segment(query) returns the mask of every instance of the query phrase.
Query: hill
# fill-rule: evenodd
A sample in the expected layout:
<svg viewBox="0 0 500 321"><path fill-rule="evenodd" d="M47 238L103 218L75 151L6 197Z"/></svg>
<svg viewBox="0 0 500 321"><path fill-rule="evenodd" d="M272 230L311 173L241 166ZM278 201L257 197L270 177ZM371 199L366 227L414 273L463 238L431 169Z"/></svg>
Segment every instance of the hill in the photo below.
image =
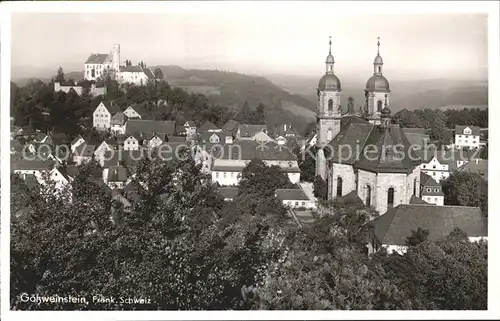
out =
<svg viewBox="0 0 500 321"><path fill-rule="evenodd" d="M453 108L460 109L466 107L487 107L488 103L488 81L439 79L401 80L392 80L388 77L391 87L391 110L394 112L404 109L413 110L427 108L441 108L448 109ZM282 75L266 75L266 77L288 92L300 95L312 102L316 101L316 88L319 78ZM358 105L364 103L364 91L366 80L341 79L343 91L341 102L342 106L347 106L347 97L352 96Z"/></svg>

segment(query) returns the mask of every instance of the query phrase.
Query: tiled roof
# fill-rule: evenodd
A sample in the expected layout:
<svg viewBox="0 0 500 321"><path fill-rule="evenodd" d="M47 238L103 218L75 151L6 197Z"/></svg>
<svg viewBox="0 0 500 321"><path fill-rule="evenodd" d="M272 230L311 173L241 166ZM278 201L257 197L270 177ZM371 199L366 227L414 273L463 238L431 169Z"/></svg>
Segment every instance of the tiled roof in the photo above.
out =
<svg viewBox="0 0 500 321"><path fill-rule="evenodd" d="M262 131L267 132L268 130L267 125L258 125L244 124L240 124L239 127L240 135L239 133L240 137L247 138L253 137L256 134Z"/></svg>
<svg viewBox="0 0 500 321"><path fill-rule="evenodd" d="M120 165L120 162L125 162L129 166L136 166L143 157L147 156L146 152L142 150L119 150L114 152L107 151L104 155L104 163L103 167L108 168L112 166L116 166Z"/></svg>
<svg viewBox="0 0 500 321"><path fill-rule="evenodd" d="M420 164L419 156L414 150L410 148L410 144L404 133L399 125L392 125L386 130L380 127L374 127L364 146L370 146L375 146L376 150L372 147L369 151L364 147L359 160L354 166L362 169L375 172L387 172L392 173L399 172L406 173L411 171L415 166ZM395 152L393 147L397 147Z"/></svg>
<svg viewBox="0 0 500 321"><path fill-rule="evenodd" d="M358 204L363 205L363 202L359 196L356 190L354 190L341 197L341 199L350 204Z"/></svg>
<svg viewBox="0 0 500 321"><path fill-rule="evenodd" d="M218 190L221 195L226 199L227 198L234 199L237 195L238 197L238 188L228 187L218 187Z"/></svg>
<svg viewBox="0 0 500 321"><path fill-rule="evenodd" d="M359 157L358 151L360 153L374 126L369 123L361 123L353 122L345 125L329 144L330 147L333 152L332 160L337 163L350 164L350 165L354 164Z"/></svg>
<svg viewBox="0 0 500 321"><path fill-rule="evenodd" d="M411 133L405 133L405 135L411 145L420 146L418 147L422 148L431 141L429 135L418 133L413 133L409 132Z"/></svg>
<svg viewBox="0 0 500 321"><path fill-rule="evenodd" d="M221 129L216 126L216 125L209 121L205 121L200 127L198 130L198 132L202 133L211 130L217 130Z"/></svg>
<svg viewBox="0 0 500 321"><path fill-rule="evenodd" d="M246 160L258 159L265 160L291 161L295 161L297 160L294 154L286 147L273 142L269 142L260 144L257 142L249 140L243 140L230 144L226 144L222 146L222 152L218 149L214 149L213 152L215 158L230 159L235 160L239 159Z"/></svg>
<svg viewBox="0 0 500 321"><path fill-rule="evenodd" d="M143 69L141 67L137 66L120 66L120 72L143 72Z"/></svg>
<svg viewBox="0 0 500 321"><path fill-rule="evenodd" d="M461 171L465 171L473 173L476 173L480 175L486 180L488 180L488 160L478 159L474 159L462 166L459 170Z"/></svg>
<svg viewBox="0 0 500 321"><path fill-rule="evenodd" d="M421 171L420 176L420 185L425 186L442 186L430 176L427 174Z"/></svg>
<svg viewBox="0 0 500 321"><path fill-rule="evenodd" d="M480 127L474 126L468 126L460 125L456 125L455 128L455 135L458 135L463 134L464 129L466 128L470 128L471 130L471 135L475 135L479 136L480 134Z"/></svg>
<svg viewBox="0 0 500 321"><path fill-rule="evenodd" d="M32 189L40 186L40 184L36 178L35 175L31 174L26 174L24 181L25 185L30 189Z"/></svg>
<svg viewBox="0 0 500 321"><path fill-rule="evenodd" d="M111 115L113 115L116 113L121 112L121 110L119 106L113 102L111 101L102 101L102 103L106 108Z"/></svg>
<svg viewBox="0 0 500 321"><path fill-rule="evenodd" d="M374 232L377 238L382 244L395 245L406 245L406 239L415 231L420 227L429 231L428 240L435 241L447 236L456 228L460 228L470 237L487 237L488 233L487 228L487 220L481 211L478 207L448 206L422 205L411 204L413 205L400 205L394 208L389 209L386 213L373 220Z"/></svg>
<svg viewBox="0 0 500 321"><path fill-rule="evenodd" d="M239 173L243 171L243 169L247 166L241 165L219 165L214 163L212 166L212 171L231 172L237 172ZM280 167L282 172L289 173L301 173L300 168L296 167Z"/></svg>
<svg viewBox="0 0 500 321"><path fill-rule="evenodd" d="M421 199L413 195L412 195L410 199L409 205L410 204L414 204L419 205L417 204L426 205L430 204Z"/></svg>
<svg viewBox="0 0 500 321"><path fill-rule="evenodd" d="M232 134L228 132L202 132L199 139L201 143L209 143L212 136L215 135L219 138L219 143L224 144L225 142L226 137L232 137Z"/></svg>
<svg viewBox="0 0 500 321"><path fill-rule="evenodd" d="M83 143L75 148L73 155L75 156L88 157L92 157L94 153L96 146L94 145L88 145L85 143Z"/></svg>
<svg viewBox="0 0 500 321"><path fill-rule="evenodd" d="M280 200L282 201L287 200L309 200L309 199L302 189L298 188L300 189L277 189L276 192L276 197Z"/></svg>
<svg viewBox="0 0 500 321"><path fill-rule="evenodd" d="M441 186L425 186L422 188L421 195L424 196L445 196L441 189Z"/></svg>
<svg viewBox="0 0 500 321"><path fill-rule="evenodd" d="M132 120L128 120L125 127L126 127L125 132L128 136L129 134L142 133L156 133L160 135L164 135L173 136L175 132L175 121L166 121L144 120L140 120L134 119Z"/></svg>
<svg viewBox="0 0 500 321"><path fill-rule="evenodd" d="M114 114L111 119L111 125L123 125L127 120L127 116L121 111Z"/></svg>
<svg viewBox="0 0 500 321"><path fill-rule="evenodd" d="M155 79L155 78L154 74L150 68L146 68L143 70L146 76L150 79Z"/></svg>
<svg viewBox="0 0 500 321"><path fill-rule="evenodd" d="M185 142L186 142L186 137L180 136L172 136L168 137L168 142L178 143Z"/></svg>
<svg viewBox="0 0 500 321"><path fill-rule="evenodd" d="M472 155L473 155L473 151L459 150L450 150L431 148L426 148L428 149L423 149L417 152L421 159L423 163L428 163L435 157L440 164L445 164L449 166L449 170L453 171L458 169L457 165L457 161L469 161Z"/></svg>
<svg viewBox="0 0 500 321"><path fill-rule="evenodd" d="M417 128L403 127L402 129L405 134L411 133L412 134L417 134L426 135L426 129L424 128Z"/></svg>
<svg viewBox="0 0 500 321"><path fill-rule="evenodd" d="M12 165L12 170L47 170L51 168L56 163L52 160L33 160L19 159L12 162L11 167Z"/></svg>
<svg viewBox="0 0 500 321"><path fill-rule="evenodd" d="M106 60L108 58L109 54L93 54L92 56L91 54L85 63L86 64L103 64Z"/></svg>
<svg viewBox="0 0 500 321"><path fill-rule="evenodd" d="M240 123L234 120L230 120L224 124L223 128L221 128L225 131L227 131L231 132L237 130L240 124Z"/></svg>

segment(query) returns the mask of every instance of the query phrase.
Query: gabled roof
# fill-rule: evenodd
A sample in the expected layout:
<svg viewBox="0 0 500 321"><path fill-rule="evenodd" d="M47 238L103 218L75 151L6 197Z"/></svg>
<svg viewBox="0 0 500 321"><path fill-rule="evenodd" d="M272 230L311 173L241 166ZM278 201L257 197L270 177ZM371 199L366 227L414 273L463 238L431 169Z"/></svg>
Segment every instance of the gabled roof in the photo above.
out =
<svg viewBox="0 0 500 321"><path fill-rule="evenodd" d="M106 60L108 58L109 54L97 54L99 53L90 55L85 64L103 64Z"/></svg>
<svg viewBox="0 0 500 321"><path fill-rule="evenodd" d="M120 66L120 72L144 72L142 68L138 66Z"/></svg>
<svg viewBox="0 0 500 321"><path fill-rule="evenodd" d="M55 164L56 163L52 160L33 160L19 159L12 162L11 166L12 170L47 170L52 168Z"/></svg>
<svg viewBox="0 0 500 321"><path fill-rule="evenodd" d="M71 145L73 145L77 143L79 141L77 140L83 139L85 141L81 135L80 134L72 140L70 144Z"/></svg>
<svg viewBox="0 0 500 321"><path fill-rule="evenodd" d="M101 103L103 104L111 115L113 115L116 113L121 112L121 110L118 105L117 105L111 101L102 101ZM98 108L100 105L99 103Z"/></svg>
<svg viewBox="0 0 500 321"><path fill-rule="evenodd" d="M424 205L428 205L430 204L421 199L413 195L412 195L410 199L409 205L410 204L414 204L419 205L417 204Z"/></svg>
<svg viewBox="0 0 500 321"><path fill-rule="evenodd" d="M231 132L237 130L240 124L240 123L234 120L230 120L224 124L223 128L221 128L225 131L227 131Z"/></svg>
<svg viewBox="0 0 500 321"><path fill-rule="evenodd" d="M403 127L402 129L405 134L411 133L412 134L418 134L425 135L426 133L426 129L424 128L417 128Z"/></svg>
<svg viewBox="0 0 500 321"><path fill-rule="evenodd" d="M276 196L279 200L283 201L288 200L301 200L308 201L309 199L302 189L298 188L300 189L277 189L276 192Z"/></svg>
<svg viewBox="0 0 500 321"><path fill-rule="evenodd" d="M471 135L475 135L479 136L480 134L480 127L474 126L468 126L460 125L456 125L455 128L455 135L462 135L464 130L464 129L468 128L471 129Z"/></svg>
<svg viewBox="0 0 500 321"><path fill-rule="evenodd" d="M429 135L419 133L415 133L409 132L410 133L405 133L405 135L411 145L417 146L421 148L425 148L423 147L430 142L430 138Z"/></svg>
<svg viewBox="0 0 500 321"><path fill-rule="evenodd" d="M429 231L428 241L436 241L447 236L456 228L460 228L470 237L487 237L488 233L487 228L487 219L478 207L450 206L420 205L413 204L409 205L400 205L394 208L389 209L386 213L378 217L372 221L375 235L382 244L395 245L406 245L406 239L415 231L420 227Z"/></svg>
<svg viewBox="0 0 500 321"><path fill-rule="evenodd" d="M147 68L143 69L143 70L146 76L150 79L155 79L155 78L154 74L150 68Z"/></svg>
<svg viewBox="0 0 500 321"><path fill-rule="evenodd" d="M165 136L166 135L173 136L175 132L175 121L167 121L145 120L132 119L127 121L125 131L126 135L138 133L142 133L146 134L155 133Z"/></svg>
<svg viewBox="0 0 500 321"><path fill-rule="evenodd" d="M459 170L461 171L465 171L473 173L476 173L480 175L486 180L488 180L488 160L480 159L474 159L462 166Z"/></svg>
<svg viewBox="0 0 500 321"><path fill-rule="evenodd" d="M198 130L198 132L203 133L201 132L206 132L212 130L221 130L216 125L209 121L205 121L200 127Z"/></svg>
<svg viewBox="0 0 500 321"><path fill-rule="evenodd" d="M114 152L106 151L104 154L104 163L103 168L107 168L120 165L121 161L127 164L127 166L136 166L143 157L147 156L147 153L141 150L119 150Z"/></svg>
<svg viewBox="0 0 500 321"><path fill-rule="evenodd" d="M356 204L363 205L363 202L359 196L356 190L354 190L341 197L341 198L344 202L352 204Z"/></svg>
<svg viewBox="0 0 500 321"><path fill-rule="evenodd" d="M260 143L250 140L242 140L237 142L237 144L224 144L222 147L222 152L217 148L213 149L214 158L229 159L235 160L239 159L244 160L250 160L255 159L268 160L297 161L295 156L286 146L280 145L274 142Z"/></svg>
<svg viewBox="0 0 500 321"><path fill-rule="evenodd" d="M111 125L123 125L127 120L127 116L121 111L114 114L111 119Z"/></svg>
<svg viewBox="0 0 500 321"><path fill-rule="evenodd" d="M472 155L473 155L473 151L457 150L450 150L431 148L426 148L428 149L423 149L417 152L421 159L422 159L422 163L429 163L434 157L441 164L445 164L449 166L449 170L452 171L457 170L457 161L469 161Z"/></svg>
<svg viewBox="0 0 500 321"><path fill-rule="evenodd" d="M262 131L263 131L267 132L268 130L267 125L258 125L244 124L240 124L239 127L239 133L240 137L247 138L253 137L256 134Z"/></svg>
<svg viewBox="0 0 500 321"><path fill-rule="evenodd" d="M200 136L200 140L202 143L206 143L210 142L210 138L214 135L215 135L219 138L219 142L221 143L225 143L225 142L226 137L232 137L232 134L228 132L202 132Z"/></svg>
<svg viewBox="0 0 500 321"><path fill-rule="evenodd" d="M220 194L226 199L229 198L229 199L233 199L238 196L238 188L234 187L218 187L217 189Z"/></svg>
<svg viewBox="0 0 500 321"><path fill-rule="evenodd" d="M86 157L92 157L94 153L96 146L94 145L89 145L85 143L83 143L75 148L73 155L75 156Z"/></svg>
<svg viewBox="0 0 500 321"><path fill-rule="evenodd" d="M425 186L441 186L439 183L430 176L427 174L421 171L420 176L420 185Z"/></svg>
<svg viewBox="0 0 500 321"><path fill-rule="evenodd" d="M373 146L368 149L363 147L359 160L355 165L358 168L379 173L383 172L388 173L407 173L413 170L414 167L420 164L419 157L415 150L411 149L408 140L401 129L400 125L392 125L386 129L379 127L374 127L365 143L366 147Z"/></svg>
<svg viewBox="0 0 500 321"><path fill-rule="evenodd" d="M31 190L40 186L40 184L36 178L35 175L31 174L26 174L24 181L25 185Z"/></svg>

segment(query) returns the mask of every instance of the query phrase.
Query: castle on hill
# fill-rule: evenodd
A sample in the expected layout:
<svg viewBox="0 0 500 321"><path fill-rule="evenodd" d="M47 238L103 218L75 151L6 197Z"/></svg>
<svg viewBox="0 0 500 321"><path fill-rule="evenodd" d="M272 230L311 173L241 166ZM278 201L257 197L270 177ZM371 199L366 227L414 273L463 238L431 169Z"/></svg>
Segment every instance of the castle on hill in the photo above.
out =
<svg viewBox="0 0 500 321"><path fill-rule="evenodd" d="M108 75L120 83L131 83L140 86L146 85L150 81L154 80L155 78L154 74L151 69L141 65L133 66L130 65L126 66L120 65L120 44L115 44L109 54L91 54L84 64L84 79L90 81L104 78Z"/></svg>
<svg viewBox="0 0 500 321"><path fill-rule="evenodd" d="M350 194L359 197L365 205L370 206L382 214L391 208L401 204L409 204L412 197L420 197L420 159L414 150L400 125L392 123L391 119L389 82L383 74L383 60L380 54L380 41L377 42L378 49L373 64L373 74L366 83L364 108L356 112L353 102L349 101L347 112L343 113L340 103L342 90L341 83L334 71L335 60L331 52L331 40L329 41L330 49L326 61L326 72L320 79L317 90L317 110L316 145L318 149L316 161L316 174L326 180L328 185L328 198L332 199Z"/></svg>

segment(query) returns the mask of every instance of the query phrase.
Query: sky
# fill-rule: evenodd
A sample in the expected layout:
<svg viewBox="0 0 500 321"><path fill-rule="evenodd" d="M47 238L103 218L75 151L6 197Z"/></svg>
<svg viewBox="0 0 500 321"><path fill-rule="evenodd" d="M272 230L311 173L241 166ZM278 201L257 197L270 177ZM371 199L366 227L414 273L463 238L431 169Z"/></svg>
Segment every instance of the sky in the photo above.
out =
<svg viewBox="0 0 500 321"><path fill-rule="evenodd" d="M317 13L313 15L292 13L234 13L228 14L211 12L207 13L18 13L12 14L12 69L50 70L62 66L66 72L83 70L83 65L90 53L109 53L114 44L120 44L122 65L125 59L131 60L134 64L141 60L150 65L178 65L184 68L213 69L226 70L250 74L278 74L321 77L325 70L324 62L328 52L328 36L332 37L332 52L335 58L335 73L350 78L365 77L373 72L372 63L377 51L377 37L381 37L380 53L384 60L384 74L403 79L447 78L468 79L487 79L487 14L448 14L348 15Z"/></svg>

